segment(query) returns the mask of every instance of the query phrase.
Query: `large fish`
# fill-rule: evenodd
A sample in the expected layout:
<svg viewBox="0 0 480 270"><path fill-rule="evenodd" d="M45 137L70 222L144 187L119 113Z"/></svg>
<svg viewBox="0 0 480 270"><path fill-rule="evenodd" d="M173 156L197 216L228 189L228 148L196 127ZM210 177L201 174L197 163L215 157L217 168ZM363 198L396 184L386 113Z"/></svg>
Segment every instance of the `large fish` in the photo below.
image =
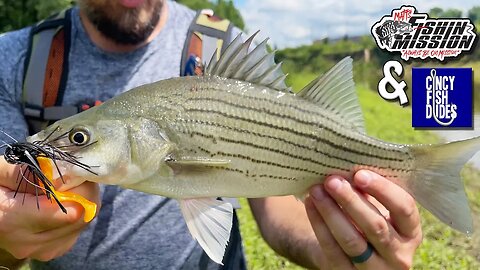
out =
<svg viewBox="0 0 480 270"><path fill-rule="evenodd" d="M102 105L57 122L38 134L28 138L28 142L46 143L78 158L79 166L66 162L56 161L66 182L75 183L90 181L108 184L178 199L190 232L214 261L221 263L232 224L232 206L217 197L244 197L251 198L293 194L299 197L304 196L312 185L322 183L327 175L339 174L350 180L355 171L364 168L377 172L407 190L424 207L453 228L467 233L472 231L472 221L464 189L459 174L463 165L480 147L480 138L440 145L407 145L384 142L366 135L352 77L352 59L345 58L324 75L314 80L296 95L286 87L280 65L273 62L274 55L266 51L266 40L249 52L253 36L243 43L238 36L219 59L213 58L202 76L174 78L141 86L109 100Z"/></svg>

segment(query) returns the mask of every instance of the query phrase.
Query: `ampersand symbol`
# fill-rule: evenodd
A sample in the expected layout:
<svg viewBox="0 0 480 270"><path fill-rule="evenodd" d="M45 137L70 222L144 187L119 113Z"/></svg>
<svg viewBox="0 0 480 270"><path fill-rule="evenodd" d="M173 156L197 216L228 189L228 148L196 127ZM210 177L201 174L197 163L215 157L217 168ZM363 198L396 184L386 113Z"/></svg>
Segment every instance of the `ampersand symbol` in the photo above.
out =
<svg viewBox="0 0 480 270"><path fill-rule="evenodd" d="M399 77L403 71L403 67L399 61L392 60L385 63L383 68L384 78L381 79L378 85L378 92L381 97L387 100L392 100L399 99L400 105L408 104L409 101L404 89L406 85L405 81L398 82L392 75L391 68L393 68L393 70ZM387 84L389 84L393 87L394 91L392 92L387 91Z"/></svg>

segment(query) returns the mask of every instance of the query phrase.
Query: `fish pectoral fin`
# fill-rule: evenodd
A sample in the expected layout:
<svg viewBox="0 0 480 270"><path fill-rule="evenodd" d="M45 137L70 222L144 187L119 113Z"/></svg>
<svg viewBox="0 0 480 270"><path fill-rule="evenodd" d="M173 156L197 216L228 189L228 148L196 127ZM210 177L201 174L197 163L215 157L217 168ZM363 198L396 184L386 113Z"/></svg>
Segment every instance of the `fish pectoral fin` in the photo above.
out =
<svg viewBox="0 0 480 270"><path fill-rule="evenodd" d="M230 236L233 219L233 208L230 203L211 198L199 198L195 199L189 199L179 200L181 210L186 222L188 228L193 238L197 240L200 245L211 259L217 263L223 265L222 261Z"/></svg>
<svg viewBox="0 0 480 270"><path fill-rule="evenodd" d="M199 157L189 157L187 158L183 158L171 160L166 160L166 163L176 171L180 171L183 169L195 170L196 171L203 170L207 170L212 167L228 167L232 161L228 160L220 159L215 159Z"/></svg>

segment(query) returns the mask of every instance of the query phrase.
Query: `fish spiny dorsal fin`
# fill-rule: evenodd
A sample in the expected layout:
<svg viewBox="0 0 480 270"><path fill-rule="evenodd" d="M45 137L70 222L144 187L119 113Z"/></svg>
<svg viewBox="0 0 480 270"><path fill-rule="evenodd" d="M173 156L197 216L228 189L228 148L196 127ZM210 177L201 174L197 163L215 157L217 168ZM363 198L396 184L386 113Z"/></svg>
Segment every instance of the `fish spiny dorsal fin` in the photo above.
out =
<svg viewBox="0 0 480 270"><path fill-rule="evenodd" d="M352 70L352 59L349 57L345 57L325 74L314 80L302 89L297 95L316 103L323 108L332 112L339 116L347 122L351 123L354 128L359 131L365 132L363 116L355 89Z"/></svg>
<svg viewBox="0 0 480 270"><path fill-rule="evenodd" d="M241 49L242 42L241 35L238 35L229 45L215 64L214 66L207 66L206 70L210 73L216 75L221 76L221 74L225 72L233 58L234 59ZM214 53L213 56L217 56L217 53Z"/></svg>
<svg viewBox="0 0 480 270"><path fill-rule="evenodd" d="M228 64L225 69L223 73L219 76L226 77L232 77L232 76L238 69L238 65L240 65L248 53L249 47L253 40L256 35L256 33L255 33L240 46L239 47L232 56L227 60Z"/></svg>
<svg viewBox="0 0 480 270"><path fill-rule="evenodd" d="M290 88L286 86L284 80L286 76L281 69L281 64L276 64L274 60L274 52L269 53L266 46L268 39L263 41L251 51L249 53L249 47L258 31L244 42L241 42L241 34L236 37L230 44L217 62L216 57L212 57L210 62L205 69L205 75L214 75L222 77L241 80L265 86L285 92L290 92Z"/></svg>

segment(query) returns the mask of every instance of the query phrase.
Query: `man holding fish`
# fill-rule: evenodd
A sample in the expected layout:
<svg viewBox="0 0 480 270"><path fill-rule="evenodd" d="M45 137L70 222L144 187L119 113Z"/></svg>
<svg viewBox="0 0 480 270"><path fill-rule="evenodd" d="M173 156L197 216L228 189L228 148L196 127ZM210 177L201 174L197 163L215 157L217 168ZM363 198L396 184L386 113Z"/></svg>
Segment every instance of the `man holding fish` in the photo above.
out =
<svg viewBox="0 0 480 270"><path fill-rule="evenodd" d="M19 167L8 163L2 158L0 162L0 266L15 268L22 264L24 259L31 258L31 269L82 269L123 268L134 269L157 268L194 269L198 268L217 269L220 265L209 259L189 233L176 200L114 186L100 186L92 182L80 183L76 186L70 183L67 175L65 182L55 181L55 188L79 194L101 206L101 210L91 223L83 222L84 209L76 203L64 203L67 215L55 204L48 202L45 196L38 196L39 210L34 188L21 186L17 194L17 178ZM351 182L346 181L345 176L332 175L327 177L325 182L311 187L304 203L293 196L270 197L249 199L250 205L264 238L276 252L305 267L324 269L407 269L411 267L414 253L421 241L422 235L418 211L414 200L405 190L383 177L368 170L359 170L353 177ZM118 0L113 1L79 0L78 7L72 10L72 28L69 75L63 102L73 104L88 97L105 100L132 88L151 82L178 76L181 51L189 25L195 16L194 12L174 2L158 0ZM28 130L22 111L21 91L24 59L27 48L28 28L0 36L0 51L4 63L0 70L0 129L18 140L23 140ZM245 269L244 257L241 245L230 245L222 262L227 269ZM4 141L12 144L12 139L2 135ZM191 166L191 159L182 162Z"/></svg>

